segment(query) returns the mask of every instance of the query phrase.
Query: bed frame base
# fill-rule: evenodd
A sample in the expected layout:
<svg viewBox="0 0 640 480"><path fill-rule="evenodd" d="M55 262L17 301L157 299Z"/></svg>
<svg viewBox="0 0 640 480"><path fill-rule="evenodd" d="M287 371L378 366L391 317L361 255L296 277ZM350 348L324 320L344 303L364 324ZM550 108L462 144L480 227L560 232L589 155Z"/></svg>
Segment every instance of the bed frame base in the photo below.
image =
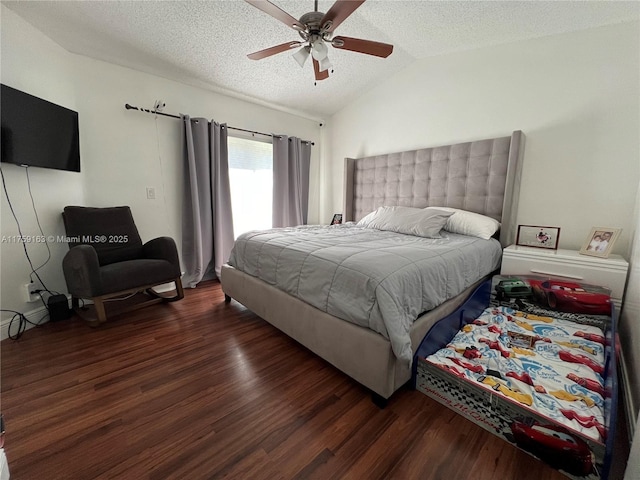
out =
<svg viewBox="0 0 640 480"><path fill-rule="evenodd" d="M226 299L234 299L277 328L325 360L381 397L387 399L397 390L410 380L412 375L411 366L406 362L398 360L392 351L390 342L381 335L373 331L332 316L252 276L246 274L228 265L223 265L221 273L221 283ZM459 307L475 289L482 280L460 294L417 319L413 324L410 335L414 352L429 329L440 319L448 315Z"/></svg>
<svg viewBox="0 0 640 480"><path fill-rule="evenodd" d="M381 396L374 392L371 395L371 399L374 404L375 405L379 408L381 409L385 409L388 403L388 399Z"/></svg>

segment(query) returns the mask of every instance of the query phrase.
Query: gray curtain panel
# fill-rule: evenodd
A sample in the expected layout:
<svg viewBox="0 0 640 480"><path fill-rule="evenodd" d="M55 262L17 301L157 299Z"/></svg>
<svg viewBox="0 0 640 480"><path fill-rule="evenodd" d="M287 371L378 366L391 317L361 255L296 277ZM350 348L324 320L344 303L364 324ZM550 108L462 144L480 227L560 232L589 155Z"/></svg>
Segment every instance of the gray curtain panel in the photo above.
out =
<svg viewBox="0 0 640 480"><path fill-rule="evenodd" d="M311 149L311 144L296 137L278 136L273 135L273 227L287 227L307 224L309 186L309 176Z"/></svg>
<svg viewBox="0 0 640 480"><path fill-rule="evenodd" d="M185 180L183 203L182 242L182 258L185 271L183 282L185 286L194 287L202 280L212 279L220 275L220 268L228 260L234 241L228 166L227 129L225 124L220 124L201 118L191 118L187 115L182 115L184 136Z"/></svg>

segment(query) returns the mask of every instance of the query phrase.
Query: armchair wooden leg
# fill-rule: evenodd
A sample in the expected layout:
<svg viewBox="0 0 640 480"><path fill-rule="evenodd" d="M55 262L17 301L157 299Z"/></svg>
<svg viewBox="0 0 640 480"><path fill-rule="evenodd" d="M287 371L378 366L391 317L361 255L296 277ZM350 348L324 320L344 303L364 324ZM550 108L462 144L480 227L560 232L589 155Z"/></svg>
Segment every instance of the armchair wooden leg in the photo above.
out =
<svg viewBox="0 0 640 480"><path fill-rule="evenodd" d="M173 281L175 285L175 294L172 296L170 296L166 293L158 293L151 287L147 288L145 291L148 295L157 299L161 301L168 302L173 302L184 298L184 291L182 283L180 278L178 278Z"/></svg>
<svg viewBox="0 0 640 480"><path fill-rule="evenodd" d="M181 278L177 278L175 281L176 291L177 294L176 299L177 300L184 298L184 291L183 286L181 280Z"/></svg>
<svg viewBox="0 0 640 480"><path fill-rule="evenodd" d="M108 301L117 300L114 304L108 305L109 315L115 316L125 312L162 302L172 302L184 298L184 289L180 278L179 277L172 281L175 283L175 292L169 292L169 296L157 293L153 290L154 284L107 294L92 298L94 315L86 315L84 318L91 327L96 327L107 321L107 309L104 302ZM82 309L76 308L76 312L82 317L81 311ZM77 306L78 298L73 297L74 301Z"/></svg>
<svg viewBox="0 0 640 480"><path fill-rule="evenodd" d="M107 321L105 307L103 301L103 299L99 298L94 298L93 301L94 301L94 305L97 317L98 325Z"/></svg>

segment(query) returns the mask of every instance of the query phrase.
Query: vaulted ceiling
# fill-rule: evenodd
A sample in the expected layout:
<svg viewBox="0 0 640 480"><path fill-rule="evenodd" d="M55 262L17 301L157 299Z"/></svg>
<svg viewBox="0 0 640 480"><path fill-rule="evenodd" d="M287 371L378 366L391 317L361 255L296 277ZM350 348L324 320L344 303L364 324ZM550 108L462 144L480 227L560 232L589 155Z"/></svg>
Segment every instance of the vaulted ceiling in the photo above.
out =
<svg viewBox="0 0 640 480"><path fill-rule="evenodd" d="M640 3L636 1L427 1L367 0L335 30L336 35L368 39L395 45L393 53L386 59L330 48L329 54L334 70L329 78L314 85L314 74L310 61L302 69L292 58L294 50L257 61L247 59L247 54L289 41L300 40L299 33L242 0L205 1L6 1L2 3L70 52L229 94L249 97L315 118L330 116L351 100L413 62L427 57L640 19ZM314 1L271 0L280 8L296 18L314 9ZM333 0L320 0L318 10L325 13L333 4Z"/></svg>

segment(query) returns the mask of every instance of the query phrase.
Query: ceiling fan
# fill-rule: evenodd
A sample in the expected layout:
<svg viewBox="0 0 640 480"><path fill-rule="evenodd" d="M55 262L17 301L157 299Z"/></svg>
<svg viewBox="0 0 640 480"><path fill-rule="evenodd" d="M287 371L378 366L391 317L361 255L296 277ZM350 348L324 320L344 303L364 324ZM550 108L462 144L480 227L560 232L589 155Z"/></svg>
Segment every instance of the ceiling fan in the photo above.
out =
<svg viewBox="0 0 640 480"><path fill-rule="evenodd" d="M337 0L327 13L318 12L318 0L315 0L315 10L301 16L299 20L290 15L268 0L244 0L248 3L277 19L297 31L303 40L288 42L249 54L248 59L259 60L289 50L300 47L292 57L303 67L308 57L312 56L316 81L323 80L329 77L329 69L333 67L328 57L327 43L336 48L386 58L393 52L393 45L373 41L341 36L332 37L335 29L357 9L366 0Z"/></svg>

